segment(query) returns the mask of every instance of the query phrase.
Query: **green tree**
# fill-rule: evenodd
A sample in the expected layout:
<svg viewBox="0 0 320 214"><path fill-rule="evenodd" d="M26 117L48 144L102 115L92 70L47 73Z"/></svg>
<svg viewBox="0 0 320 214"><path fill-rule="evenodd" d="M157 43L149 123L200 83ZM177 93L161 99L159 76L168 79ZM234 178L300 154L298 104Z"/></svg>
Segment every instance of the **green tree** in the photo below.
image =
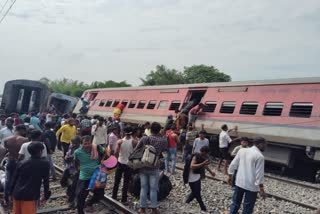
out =
<svg viewBox="0 0 320 214"><path fill-rule="evenodd" d="M83 82L78 81L64 78L59 80L54 80L52 81L47 78L41 78L40 81L41 82L47 85L52 92L61 93L68 95L77 97L81 97L84 91L88 89L99 88L121 87L127 87L132 86L129 84L125 82L127 81L117 82L111 80L103 82L96 81L91 83L92 84L86 84Z"/></svg>
<svg viewBox="0 0 320 214"><path fill-rule="evenodd" d="M155 71L152 71L148 74L147 75L145 79L141 78L140 79L142 82L142 86L164 85L180 84L184 83L184 81L182 73L174 69L170 69L163 65L157 65Z"/></svg>
<svg viewBox="0 0 320 214"><path fill-rule="evenodd" d="M228 75L224 73L219 71L218 69L213 66L199 65L192 65L194 66L184 68L183 75L186 84L187 83L197 83L216 82L227 82L231 81L231 77Z"/></svg>

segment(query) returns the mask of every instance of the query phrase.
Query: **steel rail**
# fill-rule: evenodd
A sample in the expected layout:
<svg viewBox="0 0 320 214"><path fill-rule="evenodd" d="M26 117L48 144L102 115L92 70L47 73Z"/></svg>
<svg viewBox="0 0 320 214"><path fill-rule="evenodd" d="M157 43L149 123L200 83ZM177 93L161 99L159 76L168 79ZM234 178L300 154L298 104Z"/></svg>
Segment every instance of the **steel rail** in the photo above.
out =
<svg viewBox="0 0 320 214"><path fill-rule="evenodd" d="M104 205L108 205L114 207L122 213L125 214L137 214L137 212L132 210L118 201L105 194L103 200L100 202L104 204ZM58 166L56 165L54 165L55 169L60 173L62 174L64 170Z"/></svg>

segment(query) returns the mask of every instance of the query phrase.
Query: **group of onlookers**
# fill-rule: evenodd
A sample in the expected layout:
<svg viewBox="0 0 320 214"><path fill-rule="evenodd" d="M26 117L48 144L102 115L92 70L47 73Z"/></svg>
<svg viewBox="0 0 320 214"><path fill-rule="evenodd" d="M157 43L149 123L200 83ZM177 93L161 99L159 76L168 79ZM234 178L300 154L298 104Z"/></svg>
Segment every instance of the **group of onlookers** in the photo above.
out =
<svg viewBox="0 0 320 214"><path fill-rule="evenodd" d="M62 151L65 170L61 184L67 187L68 200L72 206L77 208L79 214L95 210L92 205L100 200L104 194L104 189L94 189L92 198L86 202L89 191L88 186L92 175L103 159L112 155L117 157L118 163L115 174L112 197L117 200L120 183L123 177L121 203L128 203L128 186L131 180L133 172L129 165L131 155L135 149L140 149L146 145L150 145L155 148L157 156L164 160L164 169L167 175L174 176L177 159L177 151L180 146L183 151L183 163L188 164L188 181L192 193L187 196L186 203L190 203L195 198L199 203L201 210L206 211L207 209L201 198L201 180L206 169L213 177L215 173L210 169L209 148L209 141L206 137L206 132L203 125L199 131L195 129L195 118L203 106L199 105L192 109L190 120L186 128L178 129L176 120L170 114L164 128L158 123L145 123L143 127L124 126L120 119L114 120L110 117L106 120L98 115L91 119L87 116L71 115L59 116L53 112L44 114L14 115L10 117L0 116L0 139L1 143L0 150L0 158L6 154L6 179L4 199L4 205L10 205L10 196L13 196L13 207L16 213L34 213L40 198L40 185L44 184L44 201L50 197L49 184L49 176L53 181L57 178L55 173L52 156L56 148ZM222 160L225 160L224 172L229 175L229 182L234 184L235 191L232 204L229 213L237 213L241 203L243 195L245 194L244 213L252 213L258 191L265 198L263 183L264 171L264 158L261 152L265 149L265 139L257 138L253 141L253 145L249 147L249 139L245 138L232 139L228 134L232 131L236 133L238 128L228 129L227 125L222 125L219 137L219 145L221 157L218 170ZM153 213L159 213L157 201L160 166L140 168L139 173L141 185L140 196L140 213L146 213L148 194L151 202L150 207ZM228 150L229 145L237 140L241 140L241 145L231 154L235 157L228 168L230 157Z"/></svg>

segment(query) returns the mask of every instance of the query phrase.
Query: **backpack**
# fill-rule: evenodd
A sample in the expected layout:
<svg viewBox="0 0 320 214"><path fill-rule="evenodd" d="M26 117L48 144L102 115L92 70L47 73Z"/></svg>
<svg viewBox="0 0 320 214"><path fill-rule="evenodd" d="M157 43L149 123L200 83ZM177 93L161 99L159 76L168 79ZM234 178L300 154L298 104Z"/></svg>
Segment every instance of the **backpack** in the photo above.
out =
<svg viewBox="0 0 320 214"><path fill-rule="evenodd" d="M158 158L156 153L156 149L153 146L149 145L145 145L143 155L141 161L144 166L148 167L151 166L149 167L157 166L158 162Z"/></svg>
<svg viewBox="0 0 320 214"><path fill-rule="evenodd" d="M150 141L149 137L145 137L147 138L146 142L147 140L146 144L140 147L137 146L136 148L133 152L129 157L129 161L128 165L135 170L136 169L138 169L146 167L154 167L159 165L159 158L156 153L156 149L153 146L149 145L149 141Z"/></svg>
<svg viewBox="0 0 320 214"><path fill-rule="evenodd" d="M158 187L158 200L160 201L166 199L167 197L170 193L173 187L169 177L162 173L161 173L159 178ZM135 173L137 174L134 174L131 181L129 185L129 191L135 198L139 198L140 196L141 186L141 182L139 173Z"/></svg>

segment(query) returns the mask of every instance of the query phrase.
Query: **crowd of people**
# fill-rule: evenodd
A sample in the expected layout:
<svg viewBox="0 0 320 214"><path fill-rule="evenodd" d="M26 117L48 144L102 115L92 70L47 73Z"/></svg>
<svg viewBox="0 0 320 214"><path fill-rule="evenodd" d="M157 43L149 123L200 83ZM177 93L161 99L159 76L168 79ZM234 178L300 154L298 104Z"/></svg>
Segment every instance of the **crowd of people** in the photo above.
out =
<svg viewBox="0 0 320 214"><path fill-rule="evenodd" d="M155 154L164 164L163 170L167 176L176 176L177 150L181 149L186 171L186 181L190 187L190 193L186 198L186 203L190 203L193 199L197 200L202 211L208 211L201 197L201 180L207 170L213 177L216 173L210 168L209 147L209 141L206 137L207 133L203 124L198 131L195 126L196 116L204 106L200 104L188 111L189 115L178 111L175 120L173 115L169 115L163 128L158 122L147 122L141 126L132 126L121 122L120 117L114 118L110 117L106 119L97 115L92 118L85 115L67 114L59 115L52 111L45 113L40 113L0 115L0 158L5 169L5 176L3 205L9 208L13 207L13 212L17 214L29 214L36 213L38 205L51 197L49 182L57 179L52 156L58 148L63 154L63 161L65 170L60 184L67 188L68 201L71 207L76 208L79 214L94 212L93 204L97 203L104 196L104 189L94 189L92 197L87 201L89 183L94 172L103 160L113 155L119 161L115 172L112 198L118 200L120 183L123 179L121 202L125 204L128 202L128 191L133 173L139 173L141 186L140 193L140 213L146 213L148 208L154 213L161 213L158 209L158 187L161 164L150 167L141 167L138 172L134 171L130 165L130 157L133 152L149 145L155 149ZM263 183L264 173L264 158L262 154L267 142L259 137L250 142L248 138L241 138L231 139L229 132L238 132L238 127L229 130L227 125L223 125L219 136L219 144L221 159L217 170L220 170L220 164L224 159L224 173L228 176L228 180L234 187L234 194L230 208L230 214L237 214L244 196L243 213L252 213L258 191L265 198ZM229 166L231 157L228 151L229 145L236 141L241 141L241 145L232 153L235 157ZM149 208L147 205L148 197L151 201Z"/></svg>

